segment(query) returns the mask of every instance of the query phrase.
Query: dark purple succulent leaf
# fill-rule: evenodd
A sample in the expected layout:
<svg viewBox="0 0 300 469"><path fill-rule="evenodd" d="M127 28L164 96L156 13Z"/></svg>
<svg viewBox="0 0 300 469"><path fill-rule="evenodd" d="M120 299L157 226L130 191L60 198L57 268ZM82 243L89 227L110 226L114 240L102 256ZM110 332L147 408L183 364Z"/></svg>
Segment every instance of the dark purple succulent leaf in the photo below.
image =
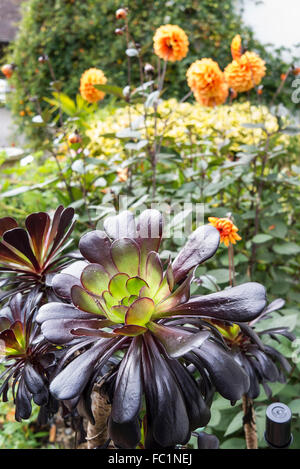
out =
<svg viewBox="0 0 300 469"><path fill-rule="evenodd" d="M62 370L54 379L51 383L50 388L51 393L59 400L68 400L76 397L80 395L91 378L94 372L94 368L96 364L99 367L103 366L122 342L122 341L117 338L111 339L101 339L88 350L77 357Z"/></svg>
<svg viewBox="0 0 300 469"><path fill-rule="evenodd" d="M32 270L33 266L29 259L23 257L19 254L17 254L18 250L12 250L15 249L11 246L9 247L2 242L0 242L0 263L2 264L11 266L15 270L26 273ZM8 272L12 269L7 269ZM5 232L8 233L10 232Z"/></svg>
<svg viewBox="0 0 300 469"><path fill-rule="evenodd" d="M121 424L115 423L111 417L109 417L108 424L108 434L110 439L114 442L115 446L125 449L135 449L139 442L141 438L140 424L138 418L136 418L132 421Z"/></svg>
<svg viewBox="0 0 300 469"><path fill-rule="evenodd" d="M117 273L117 269L114 264L111 255L111 241L108 237L104 231L96 230L88 233L81 237L79 244L79 248L81 253L88 261L92 263L96 263L102 265L109 274L113 275Z"/></svg>
<svg viewBox="0 0 300 469"><path fill-rule="evenodd" d="M266 293L265 289L262 285L255 282L250 282L218 292L203 296L199 296L191 297L187 303L178 305L169 312L164 314L164 316L181 314L190 315L197 315L237 323L250 321L260 314L266 303Z"/></svg>
<svg viewBox="0 0 300 469"><path fill-rule="evenodd" d="M213 256L218 248L220 240L220 235L217 229L210 225L204 225L196 229L190 236L187 242L177 256L172 264L175 282L176 283L185 278L189 271Z"/></svg>
<svg viewBox="0 0 300 469"><path fill-rule="evenodd" d="M277 311L283 308L285 304L285 300L281 298L278 298L272 302L265 308L264 313L266 314L273 313L271 312Z"/></svg>
<svg viewBox="0 0 300 469"><path fill-rule="evenodd" d="M188 441L190 434L189 421L186 407L183 396L177 382L165 360L162 357L160 352L155 345L151 335L147 335L147 347L144 346L142 352L143 378L145 395L147 410L147 426L151 427L151 432L155 441L162 446L167 447L177 444L184 444Z"/></svg>
<svg viewBox="0 0 300 469"><path fill-rule="evenodd" d="M141 369L141 364L140 360L141 356L141 344L140 337L136 337L132 341L130 346L125 356L122 360L119 368L116 381L111 415L114 422L121 424L127 423L134 420L138 415L141 406L142 392Z"/></svg>
<svg viewBox="0 0 300 469"><path fill-rule="evenodd" d="M104 223L104 227L105 231L110 238L113 239L130 238L135 239L136 235L135 223L133 214L129 211L123 211L116 215L110 216L105 219Z"/></svg>
<svg viewBox="0 0 300 469"><path fill-rule="evenodd" d="M75 321L79 319L84 319L88 320L93 319L99 319L99 315L93 315L89 313L81 311L76 308L72 305L67 304L58 302L52 302L41 306L35 320L39 323L42 323L49 320L57 320L70 319Z"/></svg>
<svg viewBox="0 0 300 469"><path fill-rule="evenodd" d="M292 369L292 368L287 359L278 351L272 347L267 345L265 345L265 352L269 355L275 360L278 360L280 364L287 373L290 373Z"/></svg>
<svg viewBox="0 0 300 469"><path fill-rule="evenodd" d="M260 315L259 317L258 317L254 320L251 323L252 326L256 323L264 318L267 318L272 312L277 311L283 308L285 304L285 300L281 299L283 298L279 298L275 300L268 305L266 307Z"/></svg>
<svg viewBox="0 0 300 469"><path fill-rule="evenodd" d="M37 395L37 399L33 400L39 405L45 405L48 400L48 392L43 378L38 372L34 366L29 362L27 362L24 367L24 375L23 373L25 383L27 388L33 396Z"/></svg>
<svg viewBox="0 0 300 469"><path fill-rule="evenodd" d="M25 383L24 378L21 378L19 384L16 397L15 418L15 420L19 422L23 419L27 419L30 417L32 409L31 401L31 397L32 397L30 392L27 388Z"/></svg>
<svg viewBox="0 0 300 469"><path fill-rule="evenodd" d="M64 209L63 205L59 205L56 209L52 218L51 226L49 229L49 233L47 237L45 248L45 252L48 252L49 247L50 247L54 240L56 236L60 220L61 215L64 210Z"/></svg>
<svg viewBox="0 0 300 469"><path fill-rule="evenodd" d="M281 327L276 327L278 328L273 328L258 332L259 335L264 335L268 334L269 335L273 338L278 334L278 335L282 335L287 338L291 341L294 341L296 338L296 336L285 327L279 328Z"/></svg>
<svg viewBox="0 0 300 469"><path fill-rule="evenodd" d="M0 332L5 331L3 330L9 329L9 328L11 324L11 322L5 317L0 317Z"/></svg>
<svg viewBox="0 0 300 469"><path fill-rule="evenodd" d="M190 300L190 291L191 283L194 277L194 271L187 276L187 277L176 290L163 301L159 303L156 307L156 313L158 318L160 312L164 312L172 309L179 304L186 303Z"/></svg>
<svg viewBox="0 0 300 469"><path fill-rule="evenodd" d="M60 400L68 400L79 396L93 374L93 369L103 350L103 343L98 343L77 357L58 374L50 384L50 391L54 397Z"/></svg>
<svg viewBox="0 0 300 469"><path fill-rule="evenodd" d="M4 218L0 218L0 237L7 231L12 229L18 227L18 224L15 219L14 219L10 217L2 217Z"/></svg>
<svg viewBox="0 0 300 469"><path fill-rule="evenodd" d="M208 434L204 432L200 432L197 436L198 449L208 449L212 450L219 449L219 442L218 438L214 435Z"/></svg>
<svg viewBox="0 0 300 469"><path fill-rule="evenodd" d="M264 345L259 336L254 330L252 327L247 325L247 324L240 323L238 324L242 332L246 335L251 338L252 342L253 342L258 346L260 350L264 351Z"/></svg>
<svg viewBox="0 0 300 469"><path fill-rule="evenodd" d="M118 328L114 329L114 334L124 336L133 336L131 337L137 336L143 334L147 331L147 328L142 326L134 325L125 325L125 326Z"/></svg>
<svg viewBox="0 0 300 469"><path fill-rule="evenodd" d="M45 338L50 342L54 344L59 345L67 344L74 340L75 333L71 332L81 327L84 327L92 329L93 323L97 323L97 321L91 319L87 320L74 319L70 319L63 319L59 320L55 319L52 320L50 319L42 323L41 328L42 333ZM95 330L97 329L98 325L95 324ZM85 333L81 335L86 335Z"/></svg>
<svg viewBox="0 0 300 469"><path fill-rule="evenodd" d="M74 215L74 210L71 206L62 211L59 218L58 225L57 224L57 219L54 214L55 220L53 218L52 229L49 237L52 238L54 234L55 230L54 229L57 226L56 232L50 252L48 253L47 262L51 256L52 257L59 248L66 240L70 235L73 230L75 224ZM54 220L55 222L55 227L54 226Z"/></svg>
<svg viewBox="0 0 300 469"><path fill-rule="evenodd" d="M40 265L42 264L43 251L45 246L45 243L50 224L50 218L48 214L44 212L40 212L38 213L34 213L30 215L26 218L25 225L31 239L33 251Z"/></svg>
<svg viewBox="0 0 300 469"><path fill-rule="evenodd" d="M262 352L253 346L249 346L248 350L251 351L252 354L256 359L258 361L259 367L264 378L271 382L275 382L278 380L279 374L278 370L276 366L272 360L263 352Z"/></svg>
<svg viewBox="0 0 300 469"><path fill-rule="evenodd" d="M207 425L210 419L210 411L201 394L199 386L192 376L188 371L186 367L181 364L178 360L174 360L168 359L168 364L180 386L185 402L190 424L190 429L191 431Z"/></svg>
<svg viewBox="0 0 300 469"><path fill-rule="evenodd" d="M260 392L260 386L259 381L254 369L251 364L251 360L249 363L248 357L242 356L242 365L249 377L250 382L250 386L248 391L247 394L251 399L255 399L259 396Z"/></svg>
<svg viewBox="0 0 300 469"><path fill-rule="evenodd" d="M24 255L30 262L35 270L39 273L40 267L34 254L31 247L29 238L28 234L25 229L19 228L14 229L6 232L3 236L3 240L11 246L16 249Z"/></svg>
<svg viewBox="0 0 300 469"><path fill-rule="evenodd" d="M116 337L113 333L102 331L98 329L80 327L76 327L70 331L72 335L84 337L84 336L89 337L94 337L107 338Z"/></svg>
<svg viewBox="0 0 300 469"><path fill-rule="evenodd" d="M143 275L144 271L143 271L146 261L148 254L152 251L158 252L161 242L163 230L163 221L162 214L158 211L154 209L149 209L142 212L139 217L137 221L136 232L136 241L140 247L141 255L141 267L142 271L141 274Z"/></svg>
<svg viewBox="0 0 300 469"><path fill-rule="evenodd" d="M245 372L229 353L225 351L218 345L208 340L206 340L202 345L200 349L194 349L193 353L199 357L209 374L211 379L217 390L223 397L232 401L238 400L248 391L250 384L248 376Z"/></svg>
<svg viewBox="0 0 300 469"><path fill-rule="evenodd" d="M17 341L14 333L11 329L7 329L0 333L0 341L3 341L5 345L6 349L8 349L9 349L9 351L7 350L7 353L9 354L10 348L12 350L21 352L22 350L20 347L19 343Z"/></svg>
<svg viewBox="0 0 300 469"><path fill-rule="evenodd" d="M81 280L72 275L63 273L59 273L54 276L52 280L52 285L51 285L56 295L62 298L66 299L71 300L71 290L74 285L81 286Z"/></svg>
<svg viewBox="0 0 300 469"><path fill-rule="evenodd" d="M170 357L177 358L187 353L196 347L201 347L204 341L208 339L210 335L210 332L206 331L192 333L186 332L183 328L162 326L163 325L152 322L148 324L148 327L155 336L163 345L165 349Z"/></svg>

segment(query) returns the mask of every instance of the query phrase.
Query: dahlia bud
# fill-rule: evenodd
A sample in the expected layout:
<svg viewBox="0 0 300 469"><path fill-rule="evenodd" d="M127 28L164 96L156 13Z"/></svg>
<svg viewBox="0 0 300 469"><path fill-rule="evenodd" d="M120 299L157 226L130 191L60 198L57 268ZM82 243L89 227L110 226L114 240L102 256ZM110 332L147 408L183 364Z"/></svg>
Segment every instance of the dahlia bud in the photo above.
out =
<svg viewBox="0 0 300 469"><path fill-rule="evenodd" d="M300 75L300 67L296 67L293 69L293 73L295 76Z"/></svg>
<svg viewBox="0 0 300 469"><path fill-rule="evenodd" d="M82 139L78 133L76 132L71 133L68 137L68 140L69 144L74 144L81 143Z"/></svg>
<svg viewBox="0 0 300 469"><path fill-rule="evenodd" d="M114 31L116 35L123 35L124 33L123 29L119 28L116 28L118 29L114 29L116 30Z"/></svg>
<svg viewBox="0 0 300 469"><path fill-rule="evenodd" d="M149 63L146 63L144 67L144 71L146 75L150 75L154 73L154 71L155 71L153 66Z"/></svg>
<svg viewBox="0 0 300 469"><path fill-rule="evenodd" d="M12 64L6 64L1 67L1 70L3 74L4 74L6 78L10 78L11 77L13 73L14 67Z"/></svg>
<svg viewBox="0 0 300 469"><path fill-rule="evenodd" d="M117 20L118 19L125 19L127 16L128 12L127 8L121 8L117 10L115 14Z"/></svg>
<svg viewBox="0 0 300 469"><path fill-rule="evenodd" d="M38 62L41 63L46 63L48 60L49 59L48 56L43 54L44 55L42 55L38 58Z"/></svg>
<svg viewBox="0 0 300 469"><path fill-rule="evenodd" d="M263 93L263 85L260 85L257 90L257 94L260 95L264 94Z"/></svg>
<svg viewBox="0 0 300 469"><path fill-rule="evenodd" d="M236 98L238 94L237 91L232 88L230 88L231 99L235 99Z"/></svg>

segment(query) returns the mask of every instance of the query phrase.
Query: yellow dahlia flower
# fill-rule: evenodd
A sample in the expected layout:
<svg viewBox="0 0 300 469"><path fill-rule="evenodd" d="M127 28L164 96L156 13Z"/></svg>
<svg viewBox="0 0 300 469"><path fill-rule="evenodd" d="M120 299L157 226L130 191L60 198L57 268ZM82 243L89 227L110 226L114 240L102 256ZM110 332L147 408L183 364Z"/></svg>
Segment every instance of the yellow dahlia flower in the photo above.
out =
<svg viewBox="0 0 300 469"><path fill-rule="evenodd" d="M189 42L186 34L183 29L176 25L167 24L159 27L156 31L153 38L154 44L154 51L156 55L162 59L167 60L173 62L182 60L187 55Z"/></svg>
<svg viewBox="0 0 300 469"><path fill-rule="evenodd" d="M242 44L241 37L240 35L236 35L233 39L231 43L231 52L233 60L237 60L241 58L242 54Z"/></svg>
<svg viewBox="0 0 300 469"><path fill-rule="evenodd" d="M238 229L233 223L230 219L226 218L208 217L209 224L210 224L215 227L219 231L220 235L220 242L223 242L227 248L230 244L236 244L236 241L242 239L237 233Z"/></svg>
<svg viewBox="0 0 300 469"><path fill-rule="evenodd" d="M94 68L90 68L83 73L80 80L80 93L83 98L87 101L91 103L103 100L105 93L101 91L96 89L93 85L100 84L106 84L107 79L101 69Z"/></svg>
<svg viewBox="0 0 300 469"><path fill-rule="evenodd" d="M265 76L266 72L265 62L254 52L247 52L243 54L239 60L235 60L224 69L225 77L229 87L233 88L236 92L244 92L249 90L260 84L261 80Z"/></svg>

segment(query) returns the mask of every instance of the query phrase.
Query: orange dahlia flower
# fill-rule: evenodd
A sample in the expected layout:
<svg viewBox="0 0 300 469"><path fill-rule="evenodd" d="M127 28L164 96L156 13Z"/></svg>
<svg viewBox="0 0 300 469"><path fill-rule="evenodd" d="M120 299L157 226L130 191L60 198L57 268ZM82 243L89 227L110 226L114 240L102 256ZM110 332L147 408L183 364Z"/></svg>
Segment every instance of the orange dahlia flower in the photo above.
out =
<svg viewBox="0 0 300 469"><path fill-rule="evenodd" d="M206 95L201 93L196 90L194 91L194 95L197 102L201 104L203 106L210 107L214 107L218 105L224 104L227 99L229 93L229 89L227 84L228 83L224 82L215 90L215 94L210 96L206 96Z"/></svg>
<svg viewBox="0 0 300 469"><path fill-rule="evenodd" d="M224 243L226 247L228 247L230 243L235 245L237 240L238 241L242 239L237 233L238 229L229 218L225 218L209 217L208 220L211 225L218 229L218 230L220 234L220 242Z"/></svg>
<svg viewBox="0 0 300 469"><path fill-rule="evenodd" d="M241 58L242 54L242 44L241 37L240 35L236 35L233 39L231 43L231 52L233 60L237 60Z"/></svg>
<svg viewBox="0 0 300 469"><path fill-rule="evenodd" d="M80 80L80 93L83 98L87 101L91 103L99 101L103 99L105 95L105 93L101 91L96 89L93 85L100 84L106 84L107 80L104 74L100 69L94 68L90 68L83 73Z"/></svg>
<svg viewBox="0 0 300 469"><path fill-rule="evenodd" d="M187 55L189 42L186 34L183 29L176 25L167 24L162 26L157 29L155 33L153 38L154 44L154 51L157 56L164 60L167 60L173 62L182 60Z"/></svg>
<svg viewBox="0 0 300 469"><path fill-rule="evenodd" d="M11 78L11 77L13 73L13 66L10 64L4 64L1 68L2 73L4 74L7 79Z"/></svg>
<svg viewBox="0 0 300 469"><path fill-rule="evenodd" d="M247 52L243 54L239 60L233 60L233 62L226 67L224 72L226 80L229 86L238 92L244 92L249 90L260 84L261 80L265 76L266 72L265 62L254 52Z"/></svg>
<svg viewBox="0 0 300 469"><path fill-rule="evenodd" d="M195 61L189 68L186 73L187 77L188 84L191 89L194 93L196 92L206 96L207 97L214 96L216 92L224 82L224 75L219 66L216 62L209 58L203 58L203 59Z"/></svg>

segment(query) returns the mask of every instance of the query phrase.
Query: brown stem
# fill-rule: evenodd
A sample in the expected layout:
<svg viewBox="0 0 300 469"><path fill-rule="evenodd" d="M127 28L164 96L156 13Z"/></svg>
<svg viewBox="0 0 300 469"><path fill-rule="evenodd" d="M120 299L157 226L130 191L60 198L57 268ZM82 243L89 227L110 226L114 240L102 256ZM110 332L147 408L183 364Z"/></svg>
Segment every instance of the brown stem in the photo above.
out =
<svg viewBox="0 0 300 469"><path fill-rule="evenodd" d="M87 428L87 436L86 438L88 446L88 449L94 449L105 444L108 438L108 434L107 421L111 411L111 407L105 395L101 391L101 385L95 383L92 393L91 397L92 401L92 411L95 421L94 425L89 422Z"/></svg>
<svg viewBox="0 0 300 469"><path fill-rule="evenodd" d="M244 411L243 423L245 435L247 449L258 449L258 441L255 420L255 413L253 404L253 400L248 397L247 395L243 395L242 401L243 413Z"/></svg>

